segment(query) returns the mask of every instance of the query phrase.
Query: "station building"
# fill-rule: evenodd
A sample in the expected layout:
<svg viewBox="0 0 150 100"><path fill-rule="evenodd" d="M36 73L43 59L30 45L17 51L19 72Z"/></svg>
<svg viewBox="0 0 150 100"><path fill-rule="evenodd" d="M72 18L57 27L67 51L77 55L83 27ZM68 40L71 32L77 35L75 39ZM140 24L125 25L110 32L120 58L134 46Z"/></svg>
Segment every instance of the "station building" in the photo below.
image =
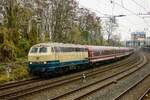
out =
<svg viewBox="0 0 150 100"><path fill-rule="evenodd" d="M143 47L145 45L146 33L144 32L132 32L131 35L131 40L127 41L126 42L126 46L129 47Z"/></svg>

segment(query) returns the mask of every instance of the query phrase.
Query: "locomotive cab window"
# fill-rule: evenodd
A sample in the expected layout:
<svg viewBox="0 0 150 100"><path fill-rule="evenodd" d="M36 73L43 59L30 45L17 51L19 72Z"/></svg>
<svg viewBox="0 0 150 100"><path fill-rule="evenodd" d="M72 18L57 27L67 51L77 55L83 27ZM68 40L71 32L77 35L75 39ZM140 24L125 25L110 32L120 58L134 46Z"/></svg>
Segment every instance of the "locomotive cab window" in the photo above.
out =
<svg viewBox="0 0 150 100"><path fill-rule="evenodd" d="M46 53L47 52L47 48L46 47L42 47L39 49L39 53Z"/></svg>
<svg viewBox="0 0 150 100"><path fill-rule="evenodd" d="M34 47L31 49L31 53L37 53L38 52L38 48Z"/></svg>

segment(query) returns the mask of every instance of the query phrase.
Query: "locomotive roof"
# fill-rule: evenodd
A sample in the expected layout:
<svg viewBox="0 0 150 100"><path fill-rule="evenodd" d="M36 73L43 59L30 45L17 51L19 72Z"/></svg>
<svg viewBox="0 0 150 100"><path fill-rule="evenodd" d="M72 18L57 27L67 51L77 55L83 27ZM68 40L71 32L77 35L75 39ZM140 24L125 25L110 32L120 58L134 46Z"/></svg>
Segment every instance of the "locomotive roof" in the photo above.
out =
<svg viewBox="0 0 150 100"><path fill-rule="evenodd" d="M33 46L34 47L35 46L36 47L40 46L38 47L43 46L49 47L53 46L57 46L64 47L62 46L69 47L80 47L85 48L85 46L84 45L76 44L71 44L57 43L40 43Z"/></svg>
<svg viewBox="0 0 150 100"><path fill-rule="evenodd" d="M43 46L50 47L56 46L63 47L63 46L68 47L76 47L83 48L96 49L108 49L106 50L115 49L129 49L131 48L123 47L119 47L105 46L99 46L87 45L73 44L67 44L54 42L52 43L48 42L50 43L40 43L33 46L34 47L39 47Z"/></svg>

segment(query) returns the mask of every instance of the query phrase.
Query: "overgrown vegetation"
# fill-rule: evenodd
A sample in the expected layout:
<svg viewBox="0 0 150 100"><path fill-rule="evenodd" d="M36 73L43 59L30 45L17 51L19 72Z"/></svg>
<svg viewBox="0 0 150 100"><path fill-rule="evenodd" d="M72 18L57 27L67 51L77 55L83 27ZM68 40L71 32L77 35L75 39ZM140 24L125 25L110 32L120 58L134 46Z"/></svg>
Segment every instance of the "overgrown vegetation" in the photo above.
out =
<svg viewBox="0 0 150 100"><path fill-rule="evenodd" d="M96 16L96 14L85 8L79 8L78 3L76 0L44 0L45 1L40 0L28 2L26 1L22 2L18 0L2 0L0 3L4 8L6 10L2 11L2 12L4 16L3 23L1 23L0 28L0 62L6 62L14 60L19 57L22 57L27 56L30 47L35 44L41 42L60 42L69 43L82 44L103 45L112 45L112 42L106 42L108 41L103 38L103 35L101 31L102 27L101 26L101 21L100 17Z"/></svg>
<svg viewBox="0 0 150 100"><path fill-rule="evenodd" d="M23 64L19 64L11 63L12 64L0 65L0 83L1 83L17 80L26 79L30 77L27 69L27 65ZM8 77L8 72L6 71L8 71L7 67L8 69L8 65L10 69L11 67L10 73L9 71L9 75Z"/></svg>
<svg viewBox="0 0 150 100"><path fill-rule="evenodd" d="M75 0L34 0L29 2L25 1L17 0L1 0L0 3L4 10L0 11L4 16L3 21L0 25L0 62L7 63L14 61L17 61L18 58L26 58L30 47L35 44L37 43L44 42L58 42L69 43L82 44L103 45L112 45L106 41L103 37L103 35L101 31L102 27L101 26L101 19L94 13L85 8L79 8L78 2ZM27 72L25 71L24 67L19 67L22 65L18 65L18 67L19 68L14 69L12 74L12 78L7 79L2 76L0 80L4 81L17 79L23 76L26 77ZM20 75L20 77L16 77L16 75Z"/></svg>

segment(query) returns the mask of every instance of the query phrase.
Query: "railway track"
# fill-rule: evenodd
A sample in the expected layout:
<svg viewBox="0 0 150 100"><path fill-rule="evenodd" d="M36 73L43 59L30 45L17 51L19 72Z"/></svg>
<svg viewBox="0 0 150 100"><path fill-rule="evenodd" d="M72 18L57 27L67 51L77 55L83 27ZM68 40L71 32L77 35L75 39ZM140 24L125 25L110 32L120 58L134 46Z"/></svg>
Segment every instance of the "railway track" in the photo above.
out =
<svg viewBox="0 0 150 100"><path fill-rule="evenodd" d="M113 100L121 100L119 99L133 88L135 87L148 77L150 76L150 72L149 74L145 75L143 79L140 80L127 89L124 91Z"/></svg>
<svg viewBox="0 0 150 100"><path fill-rule="evenodd" d="M32 78L30 79L22 80L10 82L2 84L0 84L0 91L4 90L5 89L9 89L10 88L19 86L29 84L31 83L40 81L40 78ZM116 63L115 62L115 64L116 64ZM109 66L109 65L108 64L108 66ZM42 78L42 80L43 80L43 79Z"/></svg>
<svg viewBox="0 0 150 100"><path fill-rule="evenodd" d="M138 98L138 100L149 100L150 99L150 96L148 97L148 93L150 92L150 88L148 89L143 93L143 95L140 96L139 98L138 95L140 95L140 93L141 91L144 91L142 90L143 85L146 85L146 83L144 83L144 81L149 80L149 77L150 77L150 72L147 73L146 72L143 72L146 73L141 79L140 79L133 84L118 95L117 97L114 98L114 100L124 100L124 99L129 99L130 98L130 99L136 98L137 99ZM137 94L135 97L133 96L134 94L131 94L136 91L137 93L139 93L139 94ZM149 61L150 60L149 57L146 55ZM138 92L138 89L140 90L140 92ZM149 98L149 99L144 99L144 98ZM141 90L139 89L140 86ZM148 67L149 65L147 65ZM144 83L144 84L143 83ZM149 83L148 83L149 84ZM133 91L133 92L132 91ZM131 93L132 92L132 93ZM132 98L131 98L132 97Z"/></svg>
<svg viewBox="0 0 150 100"><path fill-rule="evenodd" d="M144 92L142 96L139 96L141 97L137 100L149 100L150 98L150 88L148 89Z"/></svg>
<svg viewBox="0 0 150 100"><path fill-rule="evenodd" d="M137 99L140 100L149 100L150 98L150 88L146 89L146 91ZM150 62L150 55L147 55L149 60Z"/></svg>
<svg viewBox="0 0 150 100"><path fill-rule="evenodd" d="M124 70L114 74L108 77L101 80L99 80L96 82L94 82L85 86L75 89L66 93L60 95L52 99L60 100L58 99L63 100L61 99L65 100L65 99L69 100L76 99L74 100L79 100L85 97L85 96L89 96L88 95L100 90L103 88L104 88L110 85L111 84L113 84L122 79L125 77L126 77L134 72L138 70L138 68L134 68L136 67L135 66L140 64L141 61L141 64L142 65L146 62L142 62L144 60L142 60L139 62ZM140 68L142 67L140 65L139 69ZM128 72L130 73L125 73Z"/></svg>
<svg viewBox="0 0 150 100"><path fill-rule="evenodd" d="M150 100L150 88L149 88L147 89L146 89L142 95L137 99L139 100ZM146 53L144 54L146 54L149 61L150 61L150 55ZM150 76L149 75L149 77L150 77Z"/></svg>
<svg viewBox="0 0 150 100"><path fill-rule="evenodd" d="M138 74L143 77L138 79L140 80L137 81L129 87L123 91L116 97L115 98L114 100L126 100L124 99L129 100L127 99L136 100L150 100L150 94L149 96L150 91L149 84L150 80L149 82L150 76L150 69L149 67L150 63L146 64L143 69L148 69L146 70L148 71L144 70L146 71L143 70L143 73L142 72ZM145 54L147 58L149 62L150 60L149 54L145 53ZM144 72L146 74L143 74Z"/></svg>
<svg viewBox="0 0 150 100"><path fill-rule="evenodd" d="M22 96L32 93L43 90L49 88L51 88L57 86L61 84L65 84L69 82L73 82L73 81L81 79L81 73L78 74L74 75L73 75L69 77L65 78L63 78L56 80L55 79L51 81L46 83L47 84L42 84L35 86L23 88L19 89L15 91L14 90L10 91L1 91L0 89L0 98L5 99L15 99ZM112 69L109 65L109 68L108 65L105 69L101 70L100 70L97 72L86 71L85 73L89 76L96 75L98 73L106 72L107 71ZM115 69L113 68L117 68L123 66L125 63L120 64L120 66L117 62L117 64L113 64L113 66L116 65L116 66L112 68ZM136 62L138 59L138 57L136 57L136 60L132 58L133 59L127 62L126 63L126 64L130 62L134 62L132 64ZM25 83L21 83L24 85L25 85ZM10 86L12 85L8 86L6 87L12 87ZM15 85L13 86L17 86L19 85ZM72 80L69 80L70 79Z"/></svg>
<svg viewBox="0 0 150 100"><path fill-rule="evenodd" d="M23 80L11 82L10 83L0 84L0 91L6 89L13 87L15 87L23 85L28 84L39 81L39 80L43 80L42 79L36 78L30 78L32 79Z"/></svg>

